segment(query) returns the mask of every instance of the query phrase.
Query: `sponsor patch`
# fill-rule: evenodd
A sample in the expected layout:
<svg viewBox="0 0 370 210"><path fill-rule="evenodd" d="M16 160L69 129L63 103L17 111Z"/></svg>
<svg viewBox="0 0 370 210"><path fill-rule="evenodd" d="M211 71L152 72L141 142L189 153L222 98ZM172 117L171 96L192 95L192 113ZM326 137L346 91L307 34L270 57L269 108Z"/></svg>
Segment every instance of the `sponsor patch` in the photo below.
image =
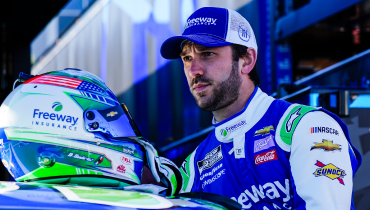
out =
<svg viewBox="0 0 370 210"><path fill-rule="evenodd" d="M126 170L125 166L121 165L120 164L117 168L117 171L121 173L125 173L126 171Z"/></svg>
<svg viewBox="0 0 370 210"><path fill-rule="evenodd" d="M216 173L217 170L221 168L222 168L223 164L222 166L222 163L220 164L219 165L214 167L214 168L211 169L213 170L204 174L200 177L200 180L202 180L206 177L211 176L215 173Z"/></svg>
<svg viewBox="0 0 370 210"><path fill-rule="evenodd" d="M325 151L341 151L341 145L337 144L333 144L333 141L323 139L321 143L314 142L313 147L312 145L311 150L317 149L321 149Z"/></svg>
<svg viewBox="0 0 370 210"><path fill-rule="evenodd" d="M208 17L200 17L196 18L188 19L188 20L184 28L184 30L193 26L200 25L216 25L216 23L217 19L212 18Z"/></svg>
<svg viewBox="0 0 370 210"><path fill-rule="evenodd" d="M275 146L273 138L273 135L270 135L262 139L258 140L257 139L254 143L254 153L267 149L271 147Z"/></svg>
<svg viewBox="0 0 370 210"><path fill-rule="evenodd" d="M261 135L264 136L268 134L270 134L271 129L272 130L275 131L274 127L272 126L268 126L266 127L265 127L262 129L256 131L254 135L255 136Z"/></svg>
<svg viewBox="0 0 370 210"><path fill-rule="evenodd" d="M251 31L249 27L247 26L243 26L239 25L238 30L238 34L240 39L246 42L248 42L251 36Z"/></svg>
<svg viewBox="0 0 370 210"><path fill-rule="evenodd" d="M294 122L301 114L302 113L298 113L301 111L302 107L299 108L291 114L290 114L286 124L286 127L285 128L287 133L290 133L292 129Z"/></svg>
<svg viewBox="0 0 370 210"><path fill-rule="evenodd" d="M232 200L236 201L241 204L243 209L250 209L254 203L265 202L266 198L269 198L275 208L273 209L283 209L274 203L274 199L279 199L279 203L281 201L286 202L281 205L286 209L291 209L293 208L286 203L287 202L294 197L291 195L289 179L284 180L279 180L268 182L263 184L248 186L245 190L240 193L238 197L231 197ZM264 208L264 210L266 209L268 208ZM272 208L269 209L272 210Z"/></svg>
<svg viewBox="0 0 370 210"><path fill-rule="evenodd" d="M339 134L338 130L332 128L326 127L311 127L310 126L309 131L310 134L315 133L326 133L333 134L339 136Z"/></svg>
<svg viewBox="0 0 370 210"><path fill-rule="evenodd" d="M132 159L127 157L122 156L121 158L121 162L127 165L131 165L132 163Z"/></svg>
<svg viewBox="0 0 370 210"><path fill-rule="evenodd" d="M221 147L221 145L217 146L219 147L214 148L211 152L207 153L204 159L200 161L197 161L197 164L200 175L202 172L203 171L212 167L223 158Z"/></svg>
<svg viewBox="0 0 370 210"><path fill-rule="evenodd" d="M220 129L220 132L221 136L227 137L226 136L229 134L246 125L247 124L245 120L244 120L242 121L241 121L231 126L227 127L224 128L226 129Z"/></svg>
<svg viewBox="0 0 370 210"><path fill-rule="evenodd" d="M189 176L189 175L186 169L186 165L188 161L188 160L185 159L185 160L182 164L180 168L181 169L182 169L184 173L188 176Z"/></svg>
<svg viewBox="0 0 370 210"><path fill-rule="evenodd" d="M227 169L222 169L222 170L215 174L212 178L205 180L202 184L202 185L203 190L205 186L211 184L218 179L223 175L225 174L225 170Z"/></svg>
<svg viewBox="0 0 370 210"><path fill-rule="evenodd" d="M273 160L277 160L277 157L276 150L274 149L271 150L257 155L256 154L254 158L255 162L255 165L257 165L268 162Z"/></svg>
<svg viewBox="0 0 370 210"><path fill-rule="evenodd" d="M329 178L333 180L336 179L343 185L344 185L343 177L346 175L345 170L339 168L330 163L326 165L321 162L317 160L316 164L315 165L319 167L313 174L316 176L314 177L324 176Z"/></svg>

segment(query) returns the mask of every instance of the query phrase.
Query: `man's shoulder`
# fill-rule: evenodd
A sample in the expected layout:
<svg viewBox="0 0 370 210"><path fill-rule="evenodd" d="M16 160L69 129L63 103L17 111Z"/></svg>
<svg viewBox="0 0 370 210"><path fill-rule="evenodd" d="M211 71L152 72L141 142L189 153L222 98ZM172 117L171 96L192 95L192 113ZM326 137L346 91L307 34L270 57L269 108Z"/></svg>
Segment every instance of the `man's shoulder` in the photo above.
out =
<svg viewBox="0 0 370 210"><path fill-rule="evenodd" d="M320 109L314 107L298 104L289 104L288 108L286 108L286 109L279 120L278 127L277 125L275 137L276 141L280 147L284 150L289 152L290 150L291 142L293 134L298 124L302 118L304 116L308 113L310 112L319 110Z"/></svg>

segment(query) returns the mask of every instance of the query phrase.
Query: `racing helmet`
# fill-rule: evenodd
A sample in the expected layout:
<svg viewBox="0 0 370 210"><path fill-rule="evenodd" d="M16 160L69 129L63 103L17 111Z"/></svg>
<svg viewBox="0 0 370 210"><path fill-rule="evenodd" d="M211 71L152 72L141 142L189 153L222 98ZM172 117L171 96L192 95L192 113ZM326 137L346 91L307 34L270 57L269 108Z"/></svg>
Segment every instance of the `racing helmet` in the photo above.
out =
<svg viewBox="0 0 370 210"><path fill-rule="evenodd" d="M11 92L0 107L0 150L2 162L16 181L33 181L49 183L56 183L86 185L123 187L128 185L141 184L144 160L144 148L137 142L141 135L124 104L121 105L116 97L103 81L89 72L77 69L66 69L35 76L28 75L29 79L25 81Z"/></svg>

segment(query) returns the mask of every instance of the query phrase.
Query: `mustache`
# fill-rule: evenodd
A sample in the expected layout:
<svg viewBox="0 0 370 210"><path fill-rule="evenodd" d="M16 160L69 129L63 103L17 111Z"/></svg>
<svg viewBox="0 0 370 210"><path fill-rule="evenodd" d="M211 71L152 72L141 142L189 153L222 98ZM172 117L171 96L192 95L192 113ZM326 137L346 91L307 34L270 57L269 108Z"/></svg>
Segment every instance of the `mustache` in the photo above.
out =
<svg viewBox="0 0 370 210"><path fill-rule="evenodd" d="M204 76L200 76L193 78L191 82L191 86L192 88L195 84L202 83L210 83L208 84L212 83L212 80Z"/></svg>

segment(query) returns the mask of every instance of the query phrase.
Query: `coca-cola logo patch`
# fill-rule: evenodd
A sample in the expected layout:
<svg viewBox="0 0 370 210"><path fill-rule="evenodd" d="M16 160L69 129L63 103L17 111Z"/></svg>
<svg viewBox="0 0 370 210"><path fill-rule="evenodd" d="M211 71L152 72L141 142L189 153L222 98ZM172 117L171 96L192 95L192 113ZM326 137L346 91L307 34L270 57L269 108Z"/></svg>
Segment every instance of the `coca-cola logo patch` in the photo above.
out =
<svg viewBox="0 0 370 210"><path fill-rule="evenodd" d="M271 150L254 156L255 164L256 165L257 165L268 162L273 160L277 160L277 157L276 150L274 149Z"/></svg>

